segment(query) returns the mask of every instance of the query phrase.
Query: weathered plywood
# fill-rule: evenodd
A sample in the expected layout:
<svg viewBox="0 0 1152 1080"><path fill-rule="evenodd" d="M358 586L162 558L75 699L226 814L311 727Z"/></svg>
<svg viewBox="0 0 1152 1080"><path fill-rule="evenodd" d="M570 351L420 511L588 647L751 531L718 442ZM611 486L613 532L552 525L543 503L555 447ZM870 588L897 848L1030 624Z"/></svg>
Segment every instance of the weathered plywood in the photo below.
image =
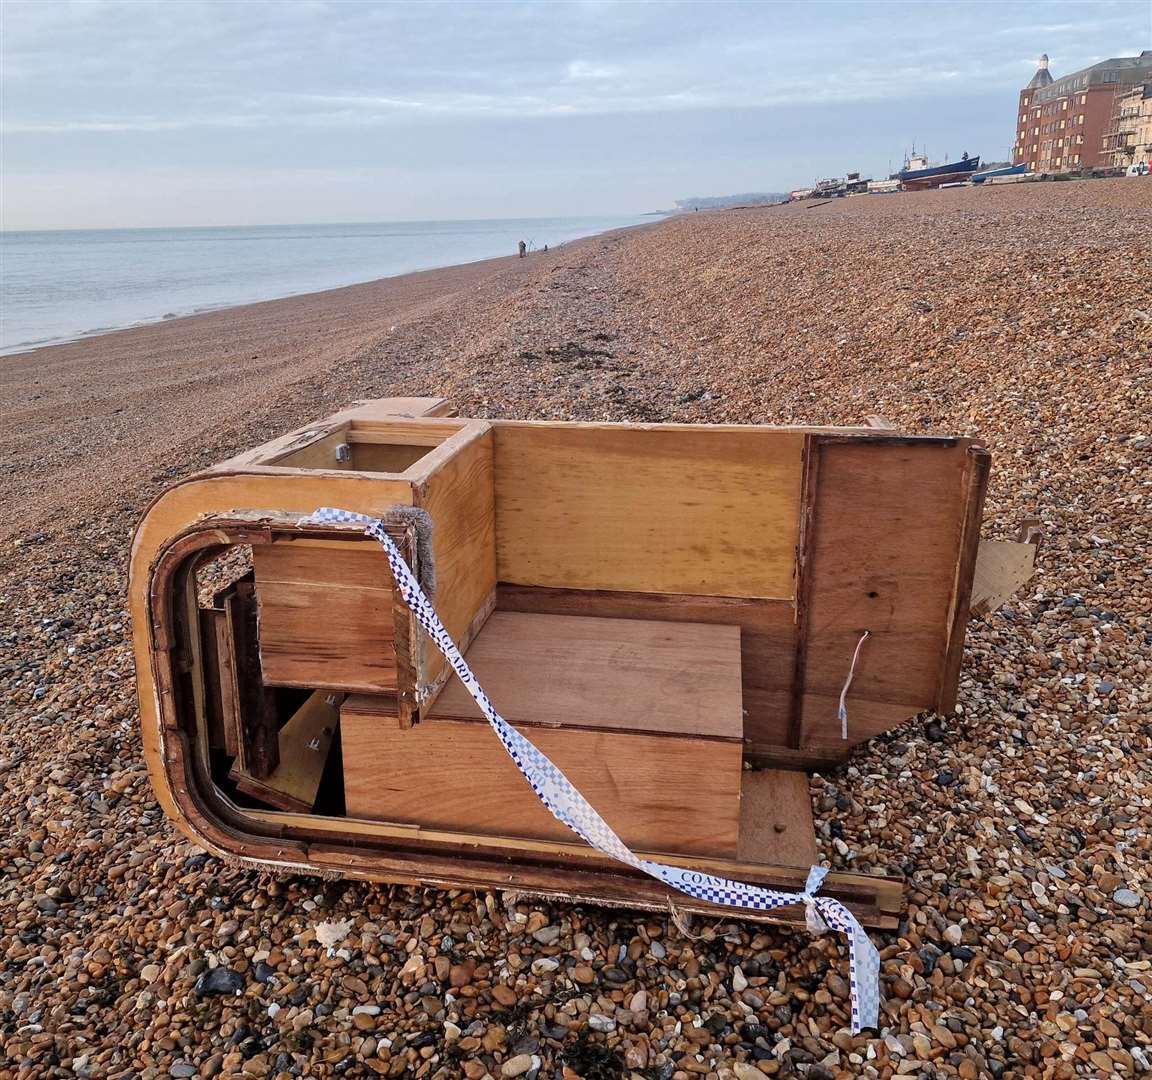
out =
<svg viewBox="0 0 1152 1080"><path fill-rule="evenodd" d="M362 401L345 410L235 456L213 467L212 471L216 472L283 462L288 455L321 441L316 456L295 459L307 463L299 467L316 468L343 468L333 462L334 449L341 439L328 439L332 433L349 425L356 426L363 423L377 423L395 418L442 417L453 415L455 411L450 402L440 398L397 397Z"/></svg>
<svg viewBox="0 0 1152 1080"><path fill-rule="evenodd" d="M795 660L796 627L793 606L789 601L624 592L553 589L502 584L497 589L497 609L504 611L729 625L740 628L740 674L744 719L744 738L751 748L786 744L788 734Z"/></svg>
<svg viewBox="0 0 1152 1080"><path fill-rule="evenodd" d="M277 467L300 469L315 469L349 471L356 468L351 458L342 461L337 458L337 448L347 441L345 430L338 429L320 438L316 439L274 460Z"/></svg>
<svg viewBox="0 0 1152 1080"><path fill-rule="evenodd" d="M266 684L351 691L387 692L398 689L392 578L384 552L373 542L295 540L253 547L253 556L260 606L260 652Z"/></svg>
<svg viewBox="0 0 1152 1080"><path fill-rule="evenodd" d="M806 527L801 603L803 696L800 705L800 746L849 746L893 725L893 715L906 719L936 703L952 633L953 605L968 506L970 466L967 443L957 440L815 439L810 529ZM862 648L848 699L849 739L844 742L835 706L861 635L866 628L872 633ZM864 703L900 708L868 709Z"/></svg>
<svg viewBox="0 0 1152 1080"><path fill-rule="evenodd" d="M776 598L792 598L804 434L793 431L748 428L636 427L618 425L502 423L494 426L498 578L509 583L565 588Z"/></svg>
<svg viewBox="0 0 1152 1080"><path fill-rule="evenodd" d="M778 769L744 771L741 796L741 819L738 858L743 862L798 866L812 866L818 859L808 779L805 773Z"/></svg>
<svg viewBox="0 0 1152 1080"><path fill-rule="evenodd" d="M742 740L739 628L682 623L499 612L494 613L467 652L467 660L498 710L509 722L537 726L571 725L586 728ZM432 718L481 718L481 712L459 679L451 679L428 714Z"/></svg>

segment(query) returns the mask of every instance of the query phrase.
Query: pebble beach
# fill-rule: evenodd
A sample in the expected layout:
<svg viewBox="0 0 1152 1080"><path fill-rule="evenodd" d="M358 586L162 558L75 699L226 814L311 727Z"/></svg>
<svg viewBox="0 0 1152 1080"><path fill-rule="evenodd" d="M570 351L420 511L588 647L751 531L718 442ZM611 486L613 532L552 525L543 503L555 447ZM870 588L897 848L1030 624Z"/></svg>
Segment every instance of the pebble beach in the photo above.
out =
<svg viewBox="0 0 1152 1080"><path fill-rule="evenodd" d="M0 716L0 1078L331 1077L750 1080L762 1077L1066 1078L1152 1075L1152 181L1118 180L972 188L691 214L575 242L525 259L498 259L166 322L0 359ZM901 875L908 887L900 930L872 935L882 955L881 1030L850 1034L847 959L842 939L732 920L685 919L481 894L260 874L200 853L163 818L148 783L140 747L125 591L131 531L151 499L174 480L363 397L443 395L465 416L628 421L857 424L879 415L906 432L978 436L994 455L983 535L1012 540L1022 519L1038 517L1045 533L1036 576L1014 599L970 623L957 712L923 716L859 748L847 767L810 779L821 858L836 869Z"/></svg>

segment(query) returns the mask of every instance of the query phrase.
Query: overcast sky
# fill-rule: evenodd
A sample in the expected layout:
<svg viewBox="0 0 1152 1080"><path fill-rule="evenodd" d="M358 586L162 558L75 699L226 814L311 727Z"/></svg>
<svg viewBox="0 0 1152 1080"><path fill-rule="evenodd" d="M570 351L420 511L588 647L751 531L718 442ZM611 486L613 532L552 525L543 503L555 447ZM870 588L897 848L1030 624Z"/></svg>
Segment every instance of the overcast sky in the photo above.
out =
<svg viewBox="0 0 1152 1080"><path fill-rule="evenodd" d="M1003 160L1012 141L1016 94L1046 50L1055 76L1107 57L1152 48L1152 2L1133 2L707 3L572 2L488 3L261 2L4 0L3 7L3 228L314 222L632 213L665 208L683 196L787 189L850 170L885 176L914 140L935 158L964 151Z"/></svg>

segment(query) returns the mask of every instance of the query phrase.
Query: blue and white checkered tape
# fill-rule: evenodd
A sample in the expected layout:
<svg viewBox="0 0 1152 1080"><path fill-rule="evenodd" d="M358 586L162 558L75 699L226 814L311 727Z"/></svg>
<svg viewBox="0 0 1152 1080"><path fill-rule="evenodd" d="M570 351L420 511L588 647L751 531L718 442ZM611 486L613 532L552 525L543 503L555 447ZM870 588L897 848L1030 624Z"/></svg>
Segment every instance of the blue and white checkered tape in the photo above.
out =
<svg viewBox="0 0 1152 1080"><path fill-rule="evenodd" d="M733 908L763 911L804 903L809 931L820 934L830 927L846 935L849 953L852 1032L879 1026L879 954L855 916L839 900L815 895L829 870L813 865L802 893L783 892L641 858L634 854L556 765L531 742L498 714L379 518L336 508L321 508L301 524L358 524L383 547L402 598L480 707L503 746L548 810L592 847L695 898Z"/></svg>

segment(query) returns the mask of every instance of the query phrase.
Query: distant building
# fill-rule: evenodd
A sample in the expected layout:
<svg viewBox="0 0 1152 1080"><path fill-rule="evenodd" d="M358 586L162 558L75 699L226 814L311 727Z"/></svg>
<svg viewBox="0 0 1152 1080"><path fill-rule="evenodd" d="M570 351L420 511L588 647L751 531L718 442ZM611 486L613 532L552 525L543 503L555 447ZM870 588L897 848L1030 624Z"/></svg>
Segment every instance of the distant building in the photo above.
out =
<svg viewBox="0 0 1152 1080"><path fill-rule="evenodd" d="M1058 79L1049 72L1047 54L1041 57L1039 67L1029 84L1019 92L1013 164L1026 164L1031 171L1055 173L1078 171L1111 164L1111 154L1105 151L1105 136L1111 129L1116 110L1116 99L1134 86L1152 82L1152 50L1145 50L1139 56L1108 59Z"/></svg>
<svg viewBox="0 0 1152 1080"><path fill-rule="evenodd" d="M1152 80L1117 95L1114 100L1114 110L1109 127L1104 136L1104 150L1108 164L1119 169L1152 162Z"/></svg>

